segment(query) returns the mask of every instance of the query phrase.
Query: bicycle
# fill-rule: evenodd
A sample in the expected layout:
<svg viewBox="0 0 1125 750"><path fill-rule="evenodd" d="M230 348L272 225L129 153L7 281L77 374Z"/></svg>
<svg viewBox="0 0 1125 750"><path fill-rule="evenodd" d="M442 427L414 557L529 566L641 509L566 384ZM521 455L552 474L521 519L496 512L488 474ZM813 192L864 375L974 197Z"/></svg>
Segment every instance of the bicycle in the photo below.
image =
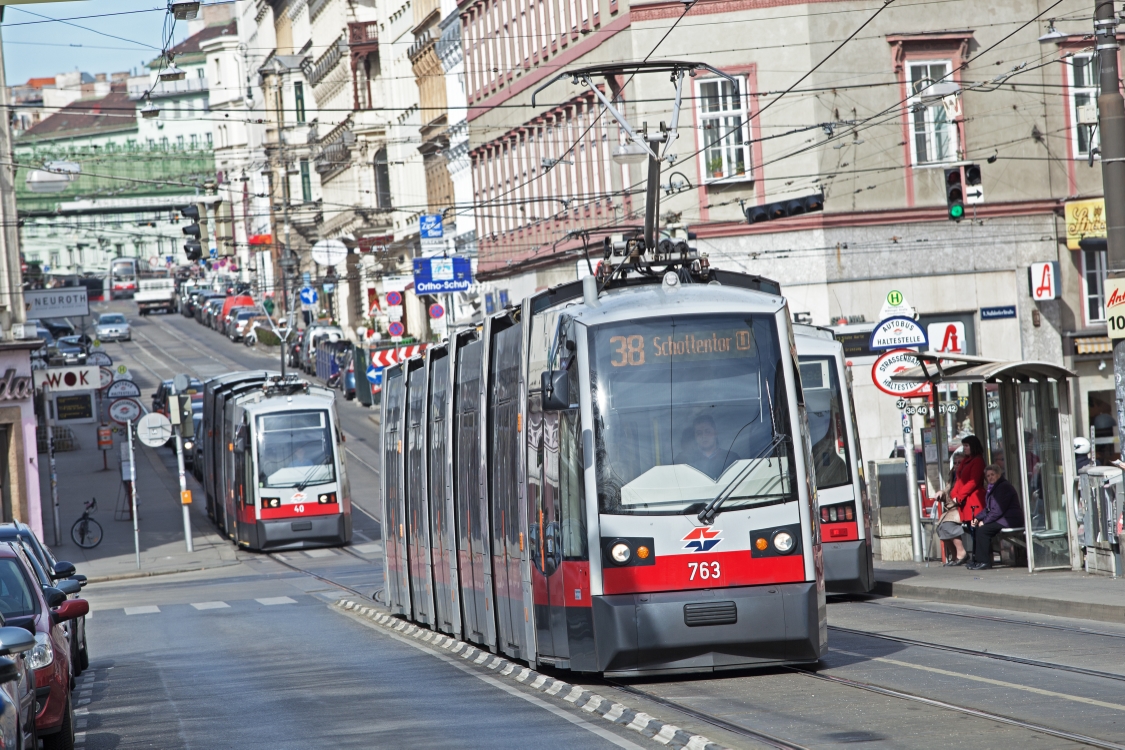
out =
<svg viewBox="0 0 1125 750"><path fill-rule="evenodd" d="M71 532L72 539L79 547L87 549L94 548L101 542L103 534L102 528L99 523L90 517L90 513L97 512L97 498L93 498L88 502L84 504L84 512L72 527Z"/></svg>

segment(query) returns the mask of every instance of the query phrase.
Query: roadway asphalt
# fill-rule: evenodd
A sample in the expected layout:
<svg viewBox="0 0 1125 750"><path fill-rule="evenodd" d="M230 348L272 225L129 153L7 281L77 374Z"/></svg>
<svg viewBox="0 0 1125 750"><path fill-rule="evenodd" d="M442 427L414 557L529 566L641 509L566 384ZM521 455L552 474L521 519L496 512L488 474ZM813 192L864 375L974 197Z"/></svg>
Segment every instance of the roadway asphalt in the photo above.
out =
<svg viewBox="0 0 1125 750"><path fill-rule="evenodd" d="M652 741L581 712L544 704L527 689L490 682L326 607L347 589L369 596L381 585L377 437L371 411L353 403L340 403L359 532L351 548L265 556L239 552L239 564L217 570L91 585L87 590L95 612L88 625L94 677L87 685L86 747L491 747L564 747L623 746L658 747ZM773 670L613 683L561 673L559 677L730 747L762 747L744 728L776 738L775 747L828 747L856 743L885 748L1018 747L1022 750L1090 746L1125 749L1125 625L913 601L840 597L829 600L830 652L815 672ZM233 343L179 315L138 319L133 314L135 341L119 348L139 379L152 383L183 370L202 378L239 368L272 367L275 358Z"/></svg>

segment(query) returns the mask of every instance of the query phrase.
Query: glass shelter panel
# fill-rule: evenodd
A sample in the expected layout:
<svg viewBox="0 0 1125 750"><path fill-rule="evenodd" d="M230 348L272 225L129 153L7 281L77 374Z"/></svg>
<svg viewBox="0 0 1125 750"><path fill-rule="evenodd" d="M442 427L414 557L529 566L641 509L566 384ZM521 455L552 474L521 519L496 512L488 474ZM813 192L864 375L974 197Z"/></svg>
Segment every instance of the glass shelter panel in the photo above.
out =
<svg viewBox="0 0 1125 750"><path fill-rule="evenodd" d="M1066 508L1066 493L1059 427L1058 385L1054 382L1043 381L1036 383L1024 383L1019 385L1019 406L1023 429L1023 450L1030 496L1025 506L1025 513L1031 527L1032 563L1034 568L1069 567L1070 563Z"/></svg>

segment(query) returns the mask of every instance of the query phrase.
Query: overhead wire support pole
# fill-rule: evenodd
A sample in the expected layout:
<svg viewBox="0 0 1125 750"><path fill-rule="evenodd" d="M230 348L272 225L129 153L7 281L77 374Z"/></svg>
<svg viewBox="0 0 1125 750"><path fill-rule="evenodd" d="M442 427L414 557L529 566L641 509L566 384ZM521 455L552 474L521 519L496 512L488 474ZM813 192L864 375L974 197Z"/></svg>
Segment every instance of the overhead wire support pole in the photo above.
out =
<svg viewBox="0 0 1125 750"><path fill-rule="evenodd" d="M1120 91L1117 32L1118 21L1112 0L1096 0L1094 18L1100 89L1098 98L1099 128L1101 135L1102 172L1107 238L1107 276L1114 280L1125 279L1125 102ZM1113 350L1117 424L1125 426L1125 338L1115 338ZM1122 456L1125 460L1125 440L1121 440Z"/></svg>

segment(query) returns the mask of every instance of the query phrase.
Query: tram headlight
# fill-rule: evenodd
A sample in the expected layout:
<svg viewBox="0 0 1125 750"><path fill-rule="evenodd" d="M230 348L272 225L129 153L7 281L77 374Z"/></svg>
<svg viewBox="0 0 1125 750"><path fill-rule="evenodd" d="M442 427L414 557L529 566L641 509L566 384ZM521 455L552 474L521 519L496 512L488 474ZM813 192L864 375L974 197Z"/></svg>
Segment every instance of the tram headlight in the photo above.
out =
<svg viewBox="0 0 1125 750"><path fill-rule="evenodd" d="M774 547L780 554L786 554L792 551L795 547L795 539L788 531L780 531L774 534L772 541Z"/></svg>
<svg viewBox="0 0 1125 750"><path fill-rule="evenodd" d="M280 498L273 498L261 497L261 506L264 508L276 508L280 506Z"/></svg>
<svg viewBox="0 0 1125 750"><path fill-rule="evenodd" d="M632 551L627 543L621 542L617 542L610 547L610 555L613 561L619 565L624 565L632 558Z"/></svg>
<svg viewBox="0 0 1125 750"><path fill-rule="evenodd" d="M318 496L318 503L323 504L333 504L337 502L336 498L336 494L334 493L323 493Z"/></svg>

